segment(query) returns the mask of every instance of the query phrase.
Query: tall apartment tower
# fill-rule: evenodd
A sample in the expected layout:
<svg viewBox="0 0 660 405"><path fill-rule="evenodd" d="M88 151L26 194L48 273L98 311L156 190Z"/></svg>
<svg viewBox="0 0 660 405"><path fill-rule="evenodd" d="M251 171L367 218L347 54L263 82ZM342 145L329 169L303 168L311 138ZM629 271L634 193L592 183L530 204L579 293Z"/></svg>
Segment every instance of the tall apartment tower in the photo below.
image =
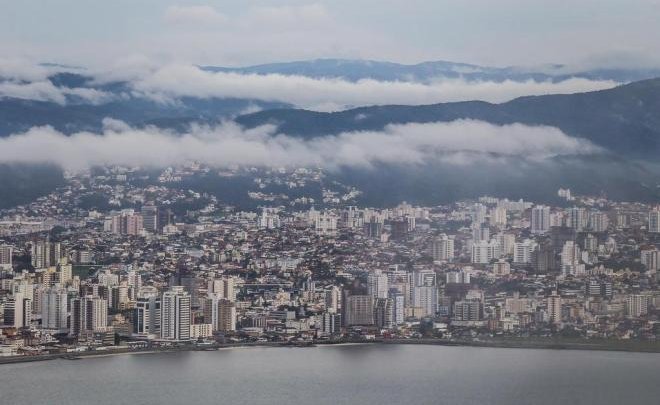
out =
<svg viewBox="0 0 660 405"><path fill-rule="evenodd" d="M432 248L432 256L435 261L452 261L454 258L454 241L453 237L450 237L445 234L442 234L437 238L433 241Z"/></svg>
<svg viewBox="0 0 660 405"><path fill-rule="evenodd" d="M205 323L211 323L213 331L227 332L236 331L236 308L235 303L228 299L220 297L220 294L212 294L207 298L205 306Z"/></svg>
<svg viewBox="0 0 660 405"><path fill-rule="evenodd" d="M561 322L561 318L562 298L554 291L553 294L547 297L546 302L547 310L549 318L550 323L556 324Z"/></svg>
<svg viewBox="0 0 660 405"><path fill-rule="evenodd" d="M14 293L12 297L4 304L4 325L9 327L20 328L29 326L31 321L31 300L25 297L23 293Z"/></svg>
<svg viewBox="0 0 660 405"><path fill-rule="evenodd" d="M660 233L660 208L656 208L649 212L648 219L648 231L652 233Z"/></svg>
<svg viewBox="0 0 660 405"><path fill-rule="evenodd" d="M69 335L75 337L80 337L89 333L99 332L103 332L107 331L108 319L108 300L92 295L87 295L83 297L77 298L71 301L71 321Z"/></svg>
<svg viewBox="0 0 660 405"><path fill-rule="evenodd" d="M351 295L346 298L344 310L345 314L345 322L346 326L361 325L365 326L374 324L374 298L370 295Z"/></svg>
<svg viewBox="0 0 660 405"><path fill-rule="evenodd" d="M84 307L85 315L83 325L86 330L94 332L102 332L106 331L108 323L107 313L108 315L108 304L107 300L99 297L85 297L84 302Z"/></svg>
<svg viewBox="0 0 660 405"><path fill-rule="evenodd" d="M230 276L226 277L218 278L211 279L208 283L208 293L219 294L221 298L227 299L231 301L235 301L235 278Z"/></svg>
<svg viewBox="0 0 660 405"><path fill-rule="evenodd" d="M59 264L64 256L60 242L53 242L43 241L34 241L31 245L31 263L33 267L38 269L56 265Z"/></svg>
<svg viewBox="0 0 660 405"><path fill-rule="evenodd" d="M67 290L56 285L45 291L42 297L41 306L41 310L42 328L47 329L56 330L59 332L65 332L68 328L67 322L68 314L68 297Z"/></svg>
<svg viewBox="0 0 660 405"><path fill-rule="evenodd" d="M161 323L161 297L155 296L143 297L138 299L133 310L133 334L137 336L151 338L156 337L160 337Z"/></svg>
<svg viewBox="0 0 660 405"><path fill-rule="evenodd" d="M550 229L550 208L547 206L539 205L531 209L531 233L536 235L543 234L547 233Z"/></svg>
<svg viewBox="0 0 660 405"><path fill-rule="evenodd" d="M165 340L180 341L185 341L190 340L191 310L191 299L190 294L185 291L184 287L180 286L173 286L167 291L163 293L161 301L161 338Z"/></svg>
<svg viewBox="0 0 660 405"><path fill-rule="evenodd" d="M388 294L388 282L387 275L378 270L368 274L367 279L367 286L368 294L372 296L374 299L381 298L387 298Z"/></svg>
<svg viewBox="0 0 660 405"><path fill-rule="evenodd" d="M153 233L158 232L159 228L158 219L159 218L158 211L158 207L149 204L142 207L140 213L142 218L143 224L143 228L148 231Z"/></svg>
<svg viewBox="0 0 660 405"><path fill-rule="evenodd" d="M13 250L11 246L7 245L0 245L0 271L8 271L12 270L12 256Z"/></svg>
<svg viewBox="0 0 660 405"><path fill-rule="evenodd" d="M587 227L588 223L588 216L587 212L585 208L577 207L573 207L568 210L567 214L567 226L579 232L583 231Z"/></svg>

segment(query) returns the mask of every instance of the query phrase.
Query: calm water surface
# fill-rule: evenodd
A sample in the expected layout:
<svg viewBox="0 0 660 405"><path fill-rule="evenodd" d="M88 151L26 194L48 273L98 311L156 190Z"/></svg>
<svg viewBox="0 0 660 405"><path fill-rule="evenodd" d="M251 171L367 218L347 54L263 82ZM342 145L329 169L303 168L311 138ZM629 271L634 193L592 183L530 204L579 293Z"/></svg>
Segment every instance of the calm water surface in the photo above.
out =
<svg viewBox="0 0 660 405"><path fill-rule="evenodd" d="M250 348L222 350L215 352L193 352L128 355L92 358L75 361L61 360L0 366L0 404L285 404L381 404L396 403L419 404L587 404L612 405L660 402L660 355L635 353L477 348L403 345L355 345L353 346L300 348Z"/></svg>

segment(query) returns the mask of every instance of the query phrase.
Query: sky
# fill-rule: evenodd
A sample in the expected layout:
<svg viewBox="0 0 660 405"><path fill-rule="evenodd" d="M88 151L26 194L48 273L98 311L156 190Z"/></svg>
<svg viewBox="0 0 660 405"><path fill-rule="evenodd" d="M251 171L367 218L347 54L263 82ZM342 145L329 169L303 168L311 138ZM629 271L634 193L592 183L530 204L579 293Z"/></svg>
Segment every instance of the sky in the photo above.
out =
<svg viewBox="0 0 660 405"><path fill-rule="evenodd" d="M186 63L234 66L325 57L372 59L409 63L431 60L447 60L498 66L560 63L575 66L660 66L660 0L343 0L321 1L286 0L196 1L175 0L0 0L0 54L31 60L100 67L123 61L150 60L159 63Z"/></svg>
<svg viewBox="0 0 660 405"><path fill-rule="evenodd" d="M554 81L471 81L464 78L433 78L427 81L359 79L353 82L342 77L309 77L297 75L209 72L198 65L239 66L320 58L365 59L406 63L441 60L492 66L526 66L543 72L542 64L564 64L566 71L593 68L660 68L660 0L337 0L329 1L279 0L206 1L179 0L0 0L0 97L48 101L64 106L72 99L97 104L143 97L164 104L177 103L186 98L233 98L281 102L294 107L322 111L336 111L358 106L393 104L413 105L475 100L497 103L528 95L571 93L608 89L622 83L573 77ZM0 163L50 162L75 171L98 163L161 166L195 160L220 166L237 163L248 164L354 166L387 163L417 164L433 160L459 165L486 159L545 159L549 157L603 152L597 147L554 128L519 125L500 126L469 121L391 126L379 132L352 132L306 141L289 136L270 124L250 131L228 121L213 127L195 126L176 136L165 130L132 128L114 117L105 117L106 128L99 133L62 134L45 125L0 138ZM57 67L38 65L45 62L84 68L97 84L120 80L127 86L118 94L98 88L55 86L48 78ZM143 150L155 152L144 157Z"/></svg>

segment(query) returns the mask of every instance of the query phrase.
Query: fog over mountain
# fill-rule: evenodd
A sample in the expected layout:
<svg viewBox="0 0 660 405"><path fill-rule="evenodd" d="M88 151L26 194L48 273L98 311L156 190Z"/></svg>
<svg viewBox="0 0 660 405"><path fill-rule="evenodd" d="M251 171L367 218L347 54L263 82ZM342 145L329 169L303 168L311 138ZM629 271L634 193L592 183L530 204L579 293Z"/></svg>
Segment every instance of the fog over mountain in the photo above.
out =
<svg viewBox="0 0 660 405"><path fill-rule="evenodd" d="M195 161L215 167L242 165L262 167L290 167L321 166L333 171L344 167L369 168L377 164L418 165L441 162L456 165L467 166L478 161L514 158L532 161L540 161L558 156L602 153L601 149L585 140L568 137L556 128L516 124L499 126L477 121L461 120L445 123L408 124L387 126L381 131L346 132L335 135L306 139L291 137L278 132L275 126L267 125L247 130L231 122L212 127L206 126L192 126L188 132L177 133L152 127L134 129L122 122L106 119L103 133L79 132L68 136L49 127L35 127L27 132L0 139L0 161L8 163L52 163L68 170L86 169L98 165L142 166L159 168Z"/></svg>
<svg viewBox="0 0 660 405"><path fill-rule="evenodd" d="M238 68L201 67L185 64L136 63L120 69L89 69L51 64L33 65L21 60L3 60L0 70L0 169L49 165L56 170L78 171L98 165L122 165L160 168L195 161L217 168L239 165L259 167L324 167L331 177L365 189L365 201L381 204L394 203L396 198L430 203L487 192L551 199L558 187L569 186L581 191L615 193L618 198L655 199L658 174L653 160L659 150L660 123L656 112L660 104L659 81L627 82L656 75L653 69L598 69L585 71L555 64L535 70L515 67L495 68L448 62L431 62L413 65L365 61L326 59Z"/></svg>

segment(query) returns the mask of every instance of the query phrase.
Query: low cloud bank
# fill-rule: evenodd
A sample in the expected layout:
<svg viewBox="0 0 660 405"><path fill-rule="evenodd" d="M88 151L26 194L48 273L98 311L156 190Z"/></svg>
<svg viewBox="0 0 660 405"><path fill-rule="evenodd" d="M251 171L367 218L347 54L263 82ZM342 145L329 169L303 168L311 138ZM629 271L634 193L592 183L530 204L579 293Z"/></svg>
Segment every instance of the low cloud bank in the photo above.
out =
<svg viewBox="0 0 660 405"><path fill-rule="evenodd" d="M81 102L97 105L105 103L115 99L115 96L109 93L91 88L82 88L56 87L49 80L26 83L8 81L0 81L0 98L14 98L38 101L54 102L60 105L66 105L70 97L77 99Z"/></svg>
<svg viewBox="0 0 660 405"><path fill-rule="evenodd" d="M439 78L428 82L400 81L387 81L371 79L352 81L336 77L315 78L298 75L270 74L244 74L232 72L211 72L189 64L160 64L145 58L136 57L118 62L107 70L85 71L92 79L91 83L99 85L117 81L127 83L133 97L149 99L165 103L175 103L183 97L203 98L237 98L286 103L296 107L320 111L334 111L359 106L393 104L413 105L478 100L497 103L507 101L519 96L583 92L611 88L621 83L608 80L592 80L581 78L572 78L557 82L528 80L523 82L508 80L502 82ZM52 102L62 105L72 101L97 105L128 96L86 87L78 88L60 87L53 85L47 78L54 73L68 70L63 67L46 67L18 59L0 59L0 98L15 98ZM187 8L183 11L173 8L173 19L193 19L199 14L196 8Z"/></svg>
<svg viewBox="0 0 660 405"><path fill-rule="evenodd" d="M49 127L36 127L24 133L0 139L0 163L52 163L74 172L97 165L123 165L149 167L163 167L196 161L216 167L239 165L269 167L292 166L320 166L330 169L345 167L369 167L374 164L421 164L437 161L459 165L466 165L486 159L510 159L541 160L556 156L598 153L600 149L585 140L569 137L556 128L539 126L535 127L518 124L499 126L479 121L463 120L446 123L391 125L382 131L351 132L305 140L277 133L277 128L269 125L247 130L233 123L225 123L216 127L196 126L186 133L181 135L153 128L139 129L131 128L119 121L106 119L103 134L83 132L67 136Z"/></svg>
<svg viewBox="0 0 660 405"><path fill-rule="evenodd" d="M244 98L283 102L302 108L324 111L343 109L349 107L370 105L399 104L413 105L476 100L498 103L507 101L519 96L582 92L612 88L620 83L612 81L597 81L579 78L573 78L558 82L544 81L531 81L520 82L508 80L502 82L470 81L459 79L439 79L427 84L423 83L366 79L353 82L337 78L314 78L293 75L267 74L263 75L205 71L195 66L183 65L171 65L156 70L131 83L137 94L161 101L174 100L180 97L196 97L201 98L224 97Z"/></svg>
<svg viewBox="0 0 660 405"><path fill-rule="evenodd" d="M115 98L112 94L92 88L83 88L57 87L47 79L52 74L72 69L63 67L39 65L27 60L18 58L0 58L0 98L15 98L28 100L53 102L64 106L71 97L77 101L95 105L105 103Z"/></svg>

